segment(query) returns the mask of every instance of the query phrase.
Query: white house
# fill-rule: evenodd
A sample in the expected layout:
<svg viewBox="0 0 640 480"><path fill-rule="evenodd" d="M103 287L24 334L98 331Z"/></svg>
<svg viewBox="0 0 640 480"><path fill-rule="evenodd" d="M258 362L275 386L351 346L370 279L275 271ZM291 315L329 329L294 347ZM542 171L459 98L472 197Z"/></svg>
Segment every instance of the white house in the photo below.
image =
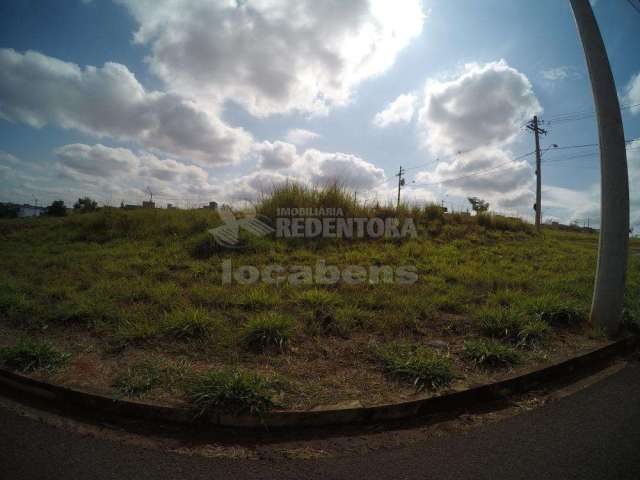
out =
<svg viewBox="0 0 640 480"><path fill-rule="evenodd" d="M19 206L18 213L18 218L33 217L38 217L46 212L46 208L24 204L24 205Z"/></svg>

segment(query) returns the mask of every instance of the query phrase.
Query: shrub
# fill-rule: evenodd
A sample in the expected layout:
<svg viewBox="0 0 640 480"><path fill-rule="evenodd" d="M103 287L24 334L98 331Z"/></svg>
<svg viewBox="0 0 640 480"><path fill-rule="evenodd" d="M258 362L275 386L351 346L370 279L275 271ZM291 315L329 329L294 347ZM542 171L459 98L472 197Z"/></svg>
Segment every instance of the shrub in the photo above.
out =
<svg viewBox="0 0 640 480"><path fill-rule="evenodd" d="M195 377L187 386L187 397L196 412L196 416L199 417L213 410L236 414L249 413L258 415L267 411L275 406L272 397L273 385L262 377L235 370L223 370L225 371L208 372Z"/></svg>
<svg viewBox="0 0 640 480"><path fill-rule="evenodd" d="M426 204L423 209L422 215L425 221L430 222L437 220L441 222L445 222L445 211L443 207L439 205L435 204Z"/></svg>
<svg viewBox="0 0 640 480"><path fill-rule="evenodd" d="M451 360L441 354L420 345L406 345L395 343L391 343L379 349L377 355L385 370L393 376L398 378L411 381L419 391L425 388L439 388L449 385L455 377L452 368Z"/></svg>
<svg viewBox="0 0 640 480"><path fill-rule="evenodd" d="M29 372L37 370L51 370L57 368L63 363L65 356L57 350L47 343L43 343L31 340L23 340L14 346L0 348L0 364L9 369L25 372Z"/></svg>
<svg viewBox="0 0 640 480"><path fill-rule="evenodd" d="M248 350L256 352L265 352L275 349L281 351L285 348L292 334L294 325L293 321L290 317L279 314L270 313L257 316L248 321L242 328L241 341L244 347Z"/></svg>
<svg viewBox="0 0 640 480"><path fill-rule="evenodd" d="M494 367L513 365L521 362L521 357L518 351L511 347L503 344L495 340L479 339L469 340L464 342L463 356L479 365Z"/></svg>

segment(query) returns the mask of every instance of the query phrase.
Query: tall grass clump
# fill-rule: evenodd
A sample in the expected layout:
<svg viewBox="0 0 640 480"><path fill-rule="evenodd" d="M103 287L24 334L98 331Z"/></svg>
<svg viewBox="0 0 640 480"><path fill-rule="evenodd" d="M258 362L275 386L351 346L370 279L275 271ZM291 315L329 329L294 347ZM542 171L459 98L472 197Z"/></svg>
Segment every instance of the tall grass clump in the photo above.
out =
<svg viewBox="0 0 640 480"><path fill-rule="evenodd" d="M236 370L224 370L203 373L192 379L187 386L186 391L188 399L195 411L196 417L200 417L211 411L219 411L236 414L246 413L259 415L273 408L275 404L272 399L273 385L263 377Z"/></svg>
<svg viewBox="0 0 640 480"><path fill-rule="evenodd" d="M165 335L180 340L202 340L210 338L213 334L220 332L220 322L218 318L213 318L206 309L189 307L188 308L172 311L166 314L163 320L162 326L162 330Z"/></svg>
<svg viewBox="0 0 640 480"><path fill-rule="evenodd" d="M437 389L449 385L455 377L450 359L439 353L420 345L406 345L393 342L382 347L377 352L377 356L385 370L394 377L412 382L419 391L425 388Z"/></svg>
<svg viewBox="0 0 640 480"><path fill-rule="evenodd" d="M503 344L498 341L491 339L473 339L464 342L463 353L464 357L472 361L478 365L492 367L497 367L514 365L520 363L522 360L520 353L514 348L508 345Z"/></svg>
<svg viewBox="0 0 640 480"><path fill-rule="evenodd" d="M49 344L32 340L22 340L13 346L0 348L0 364L6 368L23 372L30 372L38 370L52 370L58 367L63 363L65 356L60 352Z"/></svg>
<svg viewBox="0 0 640 480"><path fill-rule="evenodd" d="M244 324L241 333L241 342L243 347L247 350L258 353L276 350L277 351L283 351L286 347L293 333L294 327L294 323L291 317L284 315L272 313L266 313L254 317Z"/></svg>
<svg viewBox="0 0 640 480"><path fill-rule="evenodd" d="M363 209L358 204L353 194L336 182L323 187L305 185L300 183L288 181L280 185L275 186L269 191L263 194L259 201L256 209L258 213L273 219L283 215L278 214L279 209L304 208L310 208L341 209L345 217L356 217L363 214Z"/></svg>

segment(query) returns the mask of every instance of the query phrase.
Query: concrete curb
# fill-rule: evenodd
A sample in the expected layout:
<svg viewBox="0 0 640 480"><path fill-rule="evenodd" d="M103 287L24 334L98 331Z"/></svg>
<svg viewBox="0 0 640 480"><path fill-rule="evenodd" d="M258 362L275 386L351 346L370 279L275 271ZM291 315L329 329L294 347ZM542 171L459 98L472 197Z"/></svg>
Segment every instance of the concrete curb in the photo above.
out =
<svg viewBox="0 0 640 480"><path fill-rule="evenodd" d="M229 427L251 429L291 429L317 427L359 425L406 419L474 407L482 403L498 400L512 394L523 393L549 383L595 371L605 366L615 358L630 353L640 346L640 337L628 337L583 355L534 371L493 383L471 388L466 390L414 401L351 409L308 411L271 411L260 417L245 415L239 416L213 412L201 418L196 422L218 427ZM193 413L189 409L148 404L93 394L33 379L17 373L0 369L0 391L18 399L44 402L64 409L77 408L101 418L110 417L169 423L194 424Z"/></svg>

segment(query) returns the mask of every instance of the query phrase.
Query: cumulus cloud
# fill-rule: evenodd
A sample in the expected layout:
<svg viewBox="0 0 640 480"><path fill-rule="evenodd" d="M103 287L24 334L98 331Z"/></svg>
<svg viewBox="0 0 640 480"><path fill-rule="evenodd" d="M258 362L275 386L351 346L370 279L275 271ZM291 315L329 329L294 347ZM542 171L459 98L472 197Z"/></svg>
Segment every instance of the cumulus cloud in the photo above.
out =
<svg viewBox="0 0 640 480"><path fill-rule="evenodd" d="M287 132L285 139L288 141L299 146L306 144L316 139L320 138L320 134L315 132L304 129L292 129Z"/></svg>
<svg viewBox="0 0 640 480"><path fill-rule="evenodd" d="M457 155L452 162L440 162L433 172L420 172L416 177L416 185L427 187L433 185L444 185L448 194L462 197L477 196L490 200L494 206L507 209L519 209L532 206L533 202L533 195L531 188L533 172L527 160L516 160L510 152L496 147L488 147Z"/></svg>
<svg viewBox="0 0 640 480"><path fill-rule="evenodd" d="M640 113L640 71L631 78L626 88L625 102L631 105L636 105L630 110L634 115Z"/></svg>
<svg viewBox="0 0 640 480"><path fill-rule="evenodd" d="M216 164L231 163L239 160L249 149L251 138L243 129L229 127L213 114L202 109L192 101L176 94L146 90L123 64L107 63L102 67L89 66L85 68L31 51L21 54L12 49L0 49L0 117L13 122L20 122L36 127L52 124L65 128L74 129L99 137L109 137L136 142L145 147L178 156Z"/></svg>
<svg viewBox="0 0 640 480"><path fill-rule="evenodd" d="M259 154L258 169L242 177L227 187L229 197L233 199L251 199L279 184L288 180L319 186L332 184L336 182L348 189L361 191L370 189L378 185L385 180L385 175L383 170L355 155L339 152L325 152L315 149L308 149L303 152L299 153L294 145L278 141L273 143L264 142L257 147Z"/></svg>
<svg viewBox="0 0 640 480"><path fill-rule="evenodd" d="M329 153L310 149L305 151L300 160L300 169L311 183L322 185L337 182L348 188L358 190L371 188L385 179L384 171L374 165L355 155L343 153Z"/></svg>
<svg viewBox="0 0 640 480"><path fill-rule="evenodd" d="M274 170L282 170L290 167L297 161L298 157L295 145L279 141L273 143L266 141L254 146L254 150L258 160L258 166L263 169Z"/></svg>
<svg viewBox="0 0 640 480"><path fill-rule="evenodd" d="M424 104L419 113L419 124L425 145L431 150L449 152L476 148L482 145L496 145L509 143L518 132L521 125L533 115L541 111L540 105L526 76L509 66L503 59L499 61L485 64L468 64L461 75L451 80L440 81L434 80L427 82L424 93L425 97Z"/></svg>
<svg viewBox="0 0 640 480"><path fill-rule="evenodd" d="M355 86L364 80L387 70L394 62L399 52L422 31L424 16L420 0L353 0L346 2L339 0L253 0L238 2L230 0L211 1L199 0L119 0L139 24L134 40L151 48L148 63L152 71L172 90L190 97L220 103L230 99L240 104L256 117L293 111L323 113L333 105L343 105L348 101Z"/></svg>
<svg viewBox="0 0 640 480"><path fill-rule="evenodd" d="M513 155L509 148L522 126L532 115L540 112L541 108L527 77L508 65L504 60L483 64L468 64L457 76L443 80L428 80L425 86L423 103L418 116L418 126L424 147L432 153L445 156L433 170L419 173L416 180L416 188L442 188L446 194L459 197L478 196L489 200L494 208L516 211L524 215L529 215L534 201L532 187L534 176L528 162Z"/></svg>
<svg viewBox="0 0 640 480"><path fill-rule="evenodd" d="M168 158L160 158L153 154L145 151L135 152L125 148L114 148L101 145L70 144L57 148L54 152L58 162L57 167L61 176L72 180L77 186L92 185L96 192L118 192L122 195L139 195L149 185L156 195L167 196L178 199L196 195L207 195L216 193L221 190L210 182L207 171L196 165L190 165Z"/></svg>
<svg viewBox="0 0 640 480"><path fill-rule="evenodd" d="M212 199L222 201L255 200L261 194L286 181L296 181L312 185L325 185L336 181L347 188L361 191L371 188L385 179L383 170L357 156L339 152L332 153L311 149L298 153L295 146L285 142L278 141L257 144L255 154L260 157L255 169L241 176L227 179L213 179L205 169L169 158L161 158L147 151L134 151L124 148L115 148L102 145L69 144L56 149L54 153L57 160L56 171L59 176L68 180L77 188L90 188L96 195L116 197L120 195L129 202L145 195L146 186L150 186L156 199L170 198L173 202L181 204L198 197L203 204Z"/></svg>
<svg viewBox="0 0 640 480"><path fill-rule="evenodd" d="M414 114L414 109L417 98L416 94L405 94L400 96L393 101L382 111L376 114L373 121L373 125L383 128L396 123L406 123L410 122Z"/></svg>
<svg viewBox="0 0 640 480"><path fill-rule="evenodd" d="M123 148L112 148L99 144L93 146L82 144L69 144L56 149L54 153L62 165L71 170L85 175L109 178L132 173L139 165L138 157L134 153L127 149Z"/></svg>

